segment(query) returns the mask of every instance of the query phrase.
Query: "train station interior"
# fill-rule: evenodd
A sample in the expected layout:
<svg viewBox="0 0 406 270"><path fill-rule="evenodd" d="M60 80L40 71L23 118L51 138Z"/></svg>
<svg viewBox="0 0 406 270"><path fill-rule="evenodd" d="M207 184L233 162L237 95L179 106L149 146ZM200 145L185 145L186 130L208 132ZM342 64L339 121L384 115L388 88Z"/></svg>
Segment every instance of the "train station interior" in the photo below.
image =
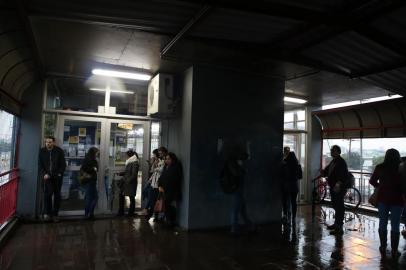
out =
<svg viewBox="0 0 406 270"><path fill-rule="evenodd" d="M109 0L0 0L0 269L297 269L403 269L406 265L406 211L401 215L398 256L391 256L390 237L387 254L382 254L379 211L369 199L375 192L369 181L378 165L384 163L386 150L395 148L401 157L406 156L406 2L399 0L288 0L220 1L186 0L115 1ZM176 156L181 173L178 196L166 210L174 209L174 225L169 228L156 215L152 219L145 211L152 171L150 162L154 150L163 147ZM228 155L235 152L246 155L243 193L251 227L237 235L230 231L230 218L236 197L225 192L221 181ZM342 235L330 235L327 226L335 220L333 192L319 172L332 161L331 148L337 144L354 180L344 197L345 211ZM64 157L64 169L60 175L60 208L52 223L48 218L44 196L47 185L41 170L40 148L44 147L46 138L54 138ZM298 213L294 223L284 223L282 213L281 166L286 146L295 154L302 171L297 192ZM135 213L126 217L116 217L121 204L123 176L128 164L128 149L136 153L138 165L134 189ZM98 150L95 187L98 199L91 219L85 218L88 192L81 181L83 165L91 148ZM127 196L124 204L127 209L130 203Z"/></svg>

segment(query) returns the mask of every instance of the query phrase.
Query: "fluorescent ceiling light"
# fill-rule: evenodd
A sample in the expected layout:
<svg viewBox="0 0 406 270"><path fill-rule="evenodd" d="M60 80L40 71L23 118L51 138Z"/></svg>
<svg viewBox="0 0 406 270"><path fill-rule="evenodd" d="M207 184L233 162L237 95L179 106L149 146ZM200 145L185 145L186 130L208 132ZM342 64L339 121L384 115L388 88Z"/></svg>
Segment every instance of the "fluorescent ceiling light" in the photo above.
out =
<svg viewBox="0 0 406 270"><path fill-rule="evenodd" d="M346 102L333 104L327 105L322 106L322 110L325 110L329 109L338 108L355 105L360 104L369 103L386 100L400 98L403 96L395 94L397 95L390 95L372 98L366 99L357 100L353 101Z"/></svg>
<svg viewBox="0 0 406 270"><path fill-rule="evenodd" d="M368 103L380 101L387 100L391 99L402 98L402 96L397 94L395 95L391 95L378 97L366 99L361 100L361 103Z"/></svg>
<svg viewBox="0 0 406 270"><path fill-rule="evenodd" d="M289 97L285 96L284 99L284 101L294 103L303 104L307 103L307 100L299 98L291 97Z"/></svg>
<svg viewBox="0 0 406 270"><path fill-rule="evenodd" d="M149 81L151 78L151 76L147 74L139 73L127 72L111 70L99 69L93 69L92 72L95 75L99 75L103 76L114 77L130 79L138 80Z"/></svg>
<svg viewBox="0 0 406 270"><path fill-rule="evenodd" d="M133 94L135 93L131 91L119 90L110 90L110 92L115 93ZM89 90L93 91L97 91L104 92L106 91L106 89L100 88L90 88Z"/></svg>

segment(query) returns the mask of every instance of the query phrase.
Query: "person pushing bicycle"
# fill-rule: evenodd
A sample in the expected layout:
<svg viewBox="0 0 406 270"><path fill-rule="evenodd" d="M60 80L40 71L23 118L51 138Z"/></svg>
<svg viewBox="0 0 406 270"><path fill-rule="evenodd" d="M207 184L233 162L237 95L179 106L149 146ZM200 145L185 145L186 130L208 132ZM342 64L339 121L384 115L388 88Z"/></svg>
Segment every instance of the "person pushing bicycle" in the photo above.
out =
<svg viewBox="0 0 406 270"><path fill-rule="evenodd" d="M332 205L335 212L335 219L334 224L328 225L327 229L331 230L330 234L335 235L342 235L343 233L344 215L345 211L344 204L344 197L346 193L347 189L346 183L348 176L348 168L346 163L344 159L340 156L341 152L341 148L337 145L333 145L330 150L330 154L333 159L325 168L320 171L322 177L326 177L330 189Z"/></svg>

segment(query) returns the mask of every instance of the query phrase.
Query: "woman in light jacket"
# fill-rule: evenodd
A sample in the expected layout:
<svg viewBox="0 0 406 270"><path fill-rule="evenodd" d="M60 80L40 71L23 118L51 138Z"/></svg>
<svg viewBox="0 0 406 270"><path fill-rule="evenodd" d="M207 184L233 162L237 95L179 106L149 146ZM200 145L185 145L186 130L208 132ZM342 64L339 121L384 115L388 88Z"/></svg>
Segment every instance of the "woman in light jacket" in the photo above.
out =
<svg viewBox="0 0 406 270"><path fill-rule="evenodd" d="M130 206L128 212L128 217L134 216L135 212L135 198L137 189L139 164L138 154L134 151L130 149L126 153L128 157L125 163L125 171L119 174L123 177L122 181L122 185L119 196L119 209L118 216L124 216L124 210L125 196L128 196L130 200Z"/></svg>
<svg viewBox="0 0 406 270"><path fill-rule="evenodd" d="M152 167L152 174L149 181L151 181L151 188L149 194L148 204L146 208L148 210L147 219L150 219L154 213L154 207L157 200L159 194L158 187L158 181L164 169L165 165L165 158L168 152L166 148L161 146L158 150L158 154L159 156ZM159 220L154 220L157 221Z"/></svg>

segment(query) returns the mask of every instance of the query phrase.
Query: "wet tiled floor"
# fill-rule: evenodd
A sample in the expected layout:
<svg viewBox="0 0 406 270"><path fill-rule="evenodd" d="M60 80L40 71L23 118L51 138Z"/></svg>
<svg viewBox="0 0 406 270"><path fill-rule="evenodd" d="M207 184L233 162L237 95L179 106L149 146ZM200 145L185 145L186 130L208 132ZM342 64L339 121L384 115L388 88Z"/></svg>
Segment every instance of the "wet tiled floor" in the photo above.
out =
<svg viewBox="0 0 406 270"><path fill-rule="evenodd" d="M25 270L36 269L112 269L116 270L127 269L159 270L164 269L220 269L224 270L231 269L400 269L406 269L406 241L401 238L399 248L403 255L396 261L389 256L382 260L378 250L379 240L376 230L378 226L377 218L365 215L357 215L353 213L346 213L345 234L341 237L330 236L323 223L329 223L333 217L333 211L328 207L318 208L316 218L312 219L310 206L302 206L298 214L296 229L284 233L280 225L260 226L256 234L232 237L224 230L197 232L180 232L168 230L142 218L126 219L105 219L93 221L73 221L54 224L22 224L0 252L0 269L21 269Z"/></svg>

